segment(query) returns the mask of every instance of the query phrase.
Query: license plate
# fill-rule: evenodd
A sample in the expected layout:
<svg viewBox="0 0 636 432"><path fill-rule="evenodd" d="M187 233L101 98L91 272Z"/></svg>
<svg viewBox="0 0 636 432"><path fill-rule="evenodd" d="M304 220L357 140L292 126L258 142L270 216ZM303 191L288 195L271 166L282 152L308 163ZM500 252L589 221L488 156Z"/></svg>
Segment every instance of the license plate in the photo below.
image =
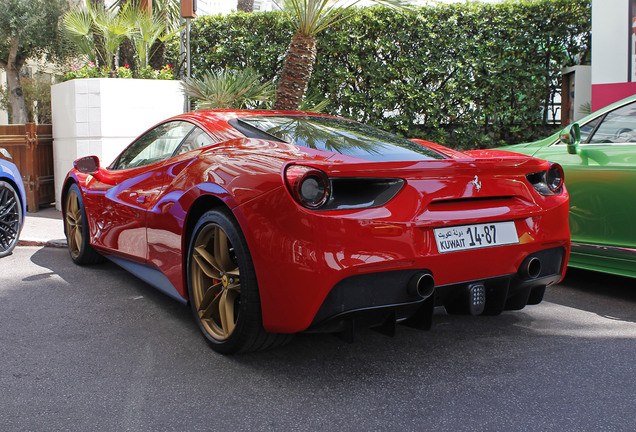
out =
<svg viewBox="0 0 636 432"><path fill-rule="evenodd" d="M520 243L519 241L514 222L509 221L505 222L500 222L457 226L444 228L438 228L434 230L435 239L437 244L438 252L443 253L497 246Z"/></svg>

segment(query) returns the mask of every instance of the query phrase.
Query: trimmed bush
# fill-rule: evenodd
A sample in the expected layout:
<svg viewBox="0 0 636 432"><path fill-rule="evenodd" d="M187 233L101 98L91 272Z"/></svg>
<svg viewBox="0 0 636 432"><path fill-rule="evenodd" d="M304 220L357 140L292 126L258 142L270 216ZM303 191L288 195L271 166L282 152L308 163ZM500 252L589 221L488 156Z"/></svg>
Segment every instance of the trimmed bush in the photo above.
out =
<svg viewBox="0 0 636 432"><path fill-rule="evenodd" d="M560 69L578 62L589 62L591 38L591 0L534 0L493 4L471 3L429 6L405 13L381 7L361 8L349 19L318 35L318 59L309 90L309 94L323 94L331 100L326 112L366 122L405 136L423 138L461 149L484 148L527 141L542 137L558 127L549 121L554 98L560 91ZM276 78L293 31L285 15L278 12L202 17L194 21L191 37L193 74L210 69L251 67L267 79Z"/></svg>

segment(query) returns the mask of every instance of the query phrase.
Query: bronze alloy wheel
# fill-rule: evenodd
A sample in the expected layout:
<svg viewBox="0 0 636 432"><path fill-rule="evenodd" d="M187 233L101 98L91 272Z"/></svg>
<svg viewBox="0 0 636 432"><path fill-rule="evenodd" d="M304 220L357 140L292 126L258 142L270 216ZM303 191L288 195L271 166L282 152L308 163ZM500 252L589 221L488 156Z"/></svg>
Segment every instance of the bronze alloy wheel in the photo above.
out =
<svg viewBox="0 0 636 432"><path fill-rule="evenodd" d="M193 249L191 269L191 283L193 307L198 315L202 327L211 337L218 341L223 341L229 338L235 330L239 315L241 296L241 278L233 247L226 233L219 225L212 223L203 227L196 237Z"/></svg>
<svg viewBox="0 0 636 432"><path fill-rule="evenodd" d="M76 190L72 188L67 195L66 206L65 224L68 246L71 256L76 260L79 256L81 251L82 241L82 214L80 200Z"/></svg>
<svg viewBox="0 0 636 432"><path fill-rule="evenodd" d="M11 184L0 180L0 257L10 254L15 247L18 241L18 237L20 230L20 225L22 218L22 207L17 193Z"/></svg>
<svg viewBox="0 0 636 432"><path fill-rule="evenodd" d="M215 208L204 213L197 221L192 231L188 248L187 263L187 287L190 304L194 317L206 341L214 351L223 354L230 354L261 350L286 343L291 337L286 334L269 333L264 329L256 274L247 243L240 226L229 209L223 208Z"/></svg>

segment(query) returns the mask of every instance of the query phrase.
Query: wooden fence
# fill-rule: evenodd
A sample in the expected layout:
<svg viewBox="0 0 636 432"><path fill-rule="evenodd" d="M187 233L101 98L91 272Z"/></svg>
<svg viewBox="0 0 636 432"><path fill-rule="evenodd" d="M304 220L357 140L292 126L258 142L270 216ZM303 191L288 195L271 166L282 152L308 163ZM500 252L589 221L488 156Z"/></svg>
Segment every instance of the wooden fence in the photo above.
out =
<svg viewBox="0 0 636 432"><path fill-rule="evenodd" d="M25 186L27 198L27 211L32 212L38 211L40 206L52 204L55 200L52 127L52 125L37 125L33 123L28 123L24 125L8 125L0 126L0 147L4 147L10 154L21 173Z"/></svg>

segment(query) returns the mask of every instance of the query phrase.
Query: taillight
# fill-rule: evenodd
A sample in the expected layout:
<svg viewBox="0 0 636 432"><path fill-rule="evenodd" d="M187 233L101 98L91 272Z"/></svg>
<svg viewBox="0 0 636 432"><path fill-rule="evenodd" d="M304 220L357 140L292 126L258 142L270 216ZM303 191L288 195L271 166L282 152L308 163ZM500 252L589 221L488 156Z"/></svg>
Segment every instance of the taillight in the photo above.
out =
<svg viewBox="0 0 636 432"><path fill-rule="evenodd" d="M310 167L298 165L290 165L285 171L285 179L288 187L294 199L301 205L309 209L317 209L323 206L328 200L331 193L330 183L328 177L323 171Z"/></svg>
<svg viewBox="0 0 636 432"><path fill-rule="evenodd" d="M558 163L553 163L547 171L546 174L546 184L549 189L554 193L560 192L564 182L564 173L562 168Z"/></svg>
<svg viewBox="0 0 636 432"><path fill-rule="evenodd" d="M336 210L353 210L380 207L384 205L394 198L404 185L406 180L398 178L352 177L330 177L324 172L316 168L300 165L289 165L284 171L284 180L294 200L299 204L307 209L323 211Z"/></svg>
<svg viewBox="0 0 636 432"><path fill-rule="evenodd" d="M562 192L561 191L564 183L564 173L562 167L556 163L551 163L547 170L527 174L526 177L535 189L542 195L556 195Z"/></svg>

